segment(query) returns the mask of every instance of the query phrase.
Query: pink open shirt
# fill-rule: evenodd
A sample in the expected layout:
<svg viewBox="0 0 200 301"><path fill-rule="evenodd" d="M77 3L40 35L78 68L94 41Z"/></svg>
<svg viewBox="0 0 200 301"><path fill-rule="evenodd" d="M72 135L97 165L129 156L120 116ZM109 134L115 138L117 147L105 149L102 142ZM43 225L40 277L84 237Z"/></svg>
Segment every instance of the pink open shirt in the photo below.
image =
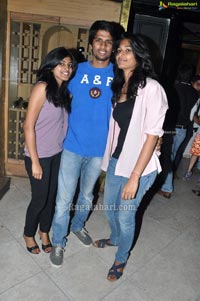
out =
<svg viewBox="0 0 200 301"><path fill-rule="evenodd" d="M164 134L162 128L166 112L168 108L168 104L166 95L161 85L155 80L148 78L146 85L143 89L140 88L137 95L133 112L123 147L116 166L115 174L121 176L129 178L133 170L147 136L146 134L154 135L160 137ZM106 172L109 162L109 160L113 153L117 144L118 137L120 129L118 125L114 120L111 113L109 132L108 135L107 143L102 165L102 169ZM142 175L145 175L156 170L161 171L161 168L158 156L158 152L154 151L154 152Z"/></svg>

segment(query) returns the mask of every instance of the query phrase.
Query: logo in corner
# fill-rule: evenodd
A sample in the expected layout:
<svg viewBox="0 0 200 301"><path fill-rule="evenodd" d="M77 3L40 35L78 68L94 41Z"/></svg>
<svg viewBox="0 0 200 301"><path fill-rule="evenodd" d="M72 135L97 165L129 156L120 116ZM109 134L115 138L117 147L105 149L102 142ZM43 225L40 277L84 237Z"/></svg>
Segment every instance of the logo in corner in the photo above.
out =
<svg viewBox="0 0 200 301"><path fill-rule="evenodd" d="M159 10L168 9L168 8L177 9L181 9L194 10L198 10L199 4L198 6L198 1L196 1L190 0L186 2L177 0L176 2L172 0L171 2L165 1L160 1L159 8Z"/></svg>
<svg viewBox="0 0 200 301"><path fill-rule="evenodd" d="M166 9L169 7L167 4L162 1L160 1L159 10Z"/></svg>

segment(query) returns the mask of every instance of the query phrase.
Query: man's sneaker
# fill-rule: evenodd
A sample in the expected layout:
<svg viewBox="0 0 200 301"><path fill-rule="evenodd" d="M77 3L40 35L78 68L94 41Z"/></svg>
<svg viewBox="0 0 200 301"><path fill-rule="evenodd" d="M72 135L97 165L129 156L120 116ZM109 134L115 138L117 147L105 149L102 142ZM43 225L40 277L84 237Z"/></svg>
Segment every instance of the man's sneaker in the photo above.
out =
<svg viewBox="0 0 200 301"><path fill-rule="evenodd" d="M192 172L188 171L184 174L183 180L190 180L192 176Z"/></svg>
<svg viewBox="0 0 200 301"><path fill-rule="evenodd" d="M63 262L64 249L59 246L54 246L53 245L52 250L50 254L50 264L54 267L58 268L61 267L61 266Z"/></svg>
<svg viewBox="0 0 200 301"><path fill-rule="evenodd" d="M84 246L89 246L93 243L92 239L89 235L87 230L84 227L81 231L73 232L81 242Z"/></svg>

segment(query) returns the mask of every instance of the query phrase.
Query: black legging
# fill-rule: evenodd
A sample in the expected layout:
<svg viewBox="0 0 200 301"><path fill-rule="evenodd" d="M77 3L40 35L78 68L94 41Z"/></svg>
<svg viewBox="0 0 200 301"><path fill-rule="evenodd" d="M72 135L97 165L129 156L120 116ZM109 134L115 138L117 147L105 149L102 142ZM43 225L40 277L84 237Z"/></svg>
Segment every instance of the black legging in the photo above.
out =
<svg viewBox="0 0 200 301"><path fill-rule="evenodd" d="M29 205L27 209L25 222L24 233L26 236L31 237L35 236L39 223L40 230L43 232L48 233L50 230L55 208L55 202L57 189L58 175L61 153L58 154L51 157L39 159L43 171L43 175L41 180L35 179L32 175L32 163L30 158L26 156L25 159L25 166L30 180L31 188L31 200Z"/></svg>

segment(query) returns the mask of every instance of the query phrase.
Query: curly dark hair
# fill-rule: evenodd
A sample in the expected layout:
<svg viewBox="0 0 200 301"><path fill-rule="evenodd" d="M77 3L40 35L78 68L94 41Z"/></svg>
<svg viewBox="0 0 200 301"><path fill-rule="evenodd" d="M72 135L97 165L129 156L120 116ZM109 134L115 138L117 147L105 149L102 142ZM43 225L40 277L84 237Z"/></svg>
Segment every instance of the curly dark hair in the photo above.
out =
<svg viewBox="0 0 200 301"><path fill-rule="evenodd" d="M55 105L55 107L64 107L69 113L71 110L71 100L72 98L67 87L68 87L68 81L63 81L61 86L59 88L59 86L53 74L52 69L53 69L66 57L70 57L70 58L72 62L72 73L71 78L73 77L77 68L77 63L71 52L64 47L59 47L50 51L43 60L39 69L37 73L37 82L45 82L47 83L46 90L46 94L47 100Z"/></svg>
<svg viewBox="0 0 200 301"><path fill-rule="evenodd" d="M145 40L144 36L140 34L125 33L120 40L116 42L115 47L115 54L116 56L116 51L120 44L120 41L127 39L130 43L130 47L131 47L137 64L133 74L130 78L128 84L127 96L127 100L133 100L137 94L138 87L144 88L146 84L146 78L148 77L153 78L157 78L156 77L150 55L149 49ZM115 75L111 86L113 93L112 102L113 104L119 100L122 88L125 81L124 74L123 70L119 69L116 63L114 67Z"/></svg>

